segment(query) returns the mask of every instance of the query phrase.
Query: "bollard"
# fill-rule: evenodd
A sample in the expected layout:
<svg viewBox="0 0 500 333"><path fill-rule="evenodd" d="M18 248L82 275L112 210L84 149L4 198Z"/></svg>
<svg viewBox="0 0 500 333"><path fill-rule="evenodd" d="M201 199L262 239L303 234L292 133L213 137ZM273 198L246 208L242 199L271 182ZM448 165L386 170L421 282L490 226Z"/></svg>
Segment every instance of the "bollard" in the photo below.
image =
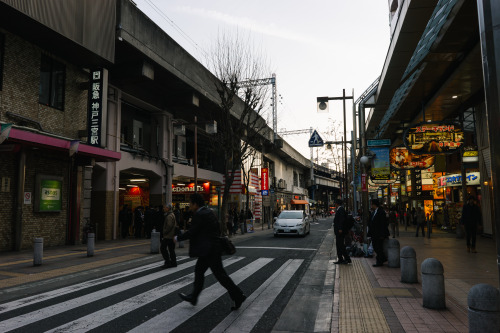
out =
<svg viewBox="0 0 500 333"><path fill-rule="evenodd" d="M160 243L160 232L153 231L151 234L151 253L159 253Z"/></svg>
<svg viewBox="0 0 500 333"><path fill-rule="evenodd" d="M400 254L401 279L401 282L406 283L418 283L418 278L416 254L415 250L411 246L406 246L401 249Z"/></svg>
<svg viewBox="0 0 500 333"><path fill-rule="evenodd" d="M88 233L87 236L87 257L91 257L94 255L95 239L95 234L93 233Z"/></svg>
<svg viewBox="0 0 500 333"><path fill-rule="evenodd" d="M387 261L388 257L388 250L389 238L385 238L383 241L383 250L384 256L386 259Z"/></svg>
<svg viewBox="0 0 500 333"><path fill-rule="evenodd" d="M34 266L38 266L42 265L43 251L43 238L35 238L34 241L34 251L33 264Z"/></svg>
<svg viewBox="0 0 500 333"><path fill-rule="evenodd" d="M500 332L500 294L499 290L492 286L487 284L477 284L471 288L468 294L468 306L469 328L469 332L473 333L478 332Z"/></svg>
<svg viewBox="0 0 500 333"><path fill-rule="evenodd" d="M431 309L444 309L446 306L445 301L444 270L442 265L437 259L431 258L427 258L421 265L421 270L423 301L423 307Z"/></svg>
<svg viewBox="0 0 500 333"><path fill-rule="evenodd" d="M388 244L388 257L387 255L388 261L388 267L393 268L399 268L400 266L400 244L398 240L393 238L394 239L389 239Z"/></svg>

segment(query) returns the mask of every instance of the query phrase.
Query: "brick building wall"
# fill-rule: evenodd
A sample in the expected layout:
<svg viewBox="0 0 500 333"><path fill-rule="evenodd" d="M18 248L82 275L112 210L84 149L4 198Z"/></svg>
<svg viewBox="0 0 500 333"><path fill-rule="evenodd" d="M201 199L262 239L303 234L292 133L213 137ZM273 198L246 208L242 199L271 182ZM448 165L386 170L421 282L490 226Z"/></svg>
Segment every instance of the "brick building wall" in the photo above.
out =
<svg viewBox="0 0 500 333"><path fill-rule="evenodd" d="M69 62L47 53L42 49L15 35L0 29L0 33L5 35L3 78L3 86L0 92L0 121L20 125L19 120L8 116L7 112L17 114L39 123L45 132L67 138L77 139L79 130L86 130L87 116L87 90L81 88L81 82L88 82L88 73L84 70L74 66ZM64 245L67 240L69 187L69 174L70 159L67 152L59 152L41 147L26 146L26 175L25 192L35 193L35 175L42 174L63 177L62 200L62 211L54 213L34 213L32 204L23 204L23 219L21 249L32 248L33 237L44 237L44 246ZM0 194L0 251L8 251L14 249L15 237L15 219L19 154L0 152L0 177L10 177L10 192ZM65 93L63 110L55 109L39 103L40 73L42 53L65 65Z"/></svg>

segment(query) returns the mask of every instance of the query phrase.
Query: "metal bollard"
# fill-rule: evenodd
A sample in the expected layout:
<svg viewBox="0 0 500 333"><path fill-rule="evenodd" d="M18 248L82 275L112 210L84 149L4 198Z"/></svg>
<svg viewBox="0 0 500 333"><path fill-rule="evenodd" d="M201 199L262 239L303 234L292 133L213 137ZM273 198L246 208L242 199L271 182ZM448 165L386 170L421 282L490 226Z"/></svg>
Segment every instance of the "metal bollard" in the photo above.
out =
<svg viewBox="0 0 500 333"><path fill-rule="evenodd" d="M34 266L38 266L42 265L43 251L43 238L35 238L34 241L34 251L33 264Z"/></svg>
<svg viewBox="0 0 500 333"><path fill-rule="evenodd" d="M421 265L422 282L423 302L423 307L433 309L442 309L446 308L445 299L444 270L442 265L439 260L432 258L427 258Z"/></svg>
<svg viewBox="0 0 500 333"><path fill-rule="evenodd" d="M88 233L87 236L87 257L91 257L94 255L95 241L95 234L93 233Z"/></svg>
<svg viewBox="0 0 500 333"><path fill-rule="evenodd" d="M472 287L469 292L468 297L469 332L473 333L478 332L500 332L500 294L499 290L492 286L487 284L477 284Z"/></svg>
<svg viewBox="0 0 500 333"><path fill-rule="evenodd" d="M160 232L153 231L151 234L151 253L159 253L160 243Z"/></svg>
<svg viewBox="0 0 500 333"><path fill-rule="evenodd" d="M406 246L401 249L400 254L401 279L401 282L406 283L418 283L417 268L416 252L411 246Z"/></svg>
<svg viewBox="0 0 500 333"><path fill-rule="evenodd" d="M396 239L389 239L388 244L388 254L387 259L388 257L388 267L393 268L399 268L400 266L400 244L398 240Z"/></svg>

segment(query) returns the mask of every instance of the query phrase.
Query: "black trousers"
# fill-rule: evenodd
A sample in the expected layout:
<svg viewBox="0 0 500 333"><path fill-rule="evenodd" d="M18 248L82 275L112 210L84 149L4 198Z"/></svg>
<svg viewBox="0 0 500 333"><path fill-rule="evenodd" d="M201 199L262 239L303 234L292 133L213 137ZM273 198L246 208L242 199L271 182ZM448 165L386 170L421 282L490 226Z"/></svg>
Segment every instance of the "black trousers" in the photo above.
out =
<svg viewBox="0 0 500 333"><path fill-rule="evenodd" d="M338 259L339 261L351 259L347 253L345 243L345 234L343 233L339 234L336 234L336 247Z"/></svg>
<svg viewBox="0 0 500 333"><path fill-rule="evenodd" d="M466 243L467 247L472 247L474 250L476 246L476 239L477 227L474 225L465 225Z"/></svg>
<svg viewBox="0 0 500 333"><path fill-rule="evenodd" d="M422 231L422 237L425 237L425 232L424 227L425 229L425 223L420 223L418 224L417 225L416 231L416 235L418 238L418 234L420 227Z"/></svg>
<svg viewBox="0 0 500 333"><path fill-rule="evenodd" d="M203 289L205 273L209 267L213 274L222 286L227 289L230 296L233 300L239 299L243 296L243 292L241 290L232 280L228 275L224 269L222 263L221 254L216 252L207 256L199 257L196 263L195 268L195 277L193 291L191 295L196 300Z"/></svg>
<svg viewBox="0 0 500 333"><path fill-rule="evenodd" d="M387 259L385 256L383 249L384 238L372 238L373 248L377 255L376 258L376 263L379 264L383 264Z"/></svg>
<svg viewBox="0 0 500 333"><path fill-rule="evenodd" d="M175 243L173 239L167 239L165 238L161 240L160 250L163 257L165 261L165 264L177 265L176 259L175 248Z"/></svg>

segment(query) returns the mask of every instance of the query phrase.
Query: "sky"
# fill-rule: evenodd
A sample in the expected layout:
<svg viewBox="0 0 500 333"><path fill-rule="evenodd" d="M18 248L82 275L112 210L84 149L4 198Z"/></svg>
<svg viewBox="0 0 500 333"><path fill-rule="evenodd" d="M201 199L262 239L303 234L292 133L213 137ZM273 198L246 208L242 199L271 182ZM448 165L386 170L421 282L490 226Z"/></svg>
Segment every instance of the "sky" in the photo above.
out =
<svg viewBox="0 0 500 333"><path fill-rule="evenodd" d="M307 130L311 127L318 132L324 141L333 140L327 133L335 118L343 131L343 101L330 101L329 113L318 113L316 99L321 96L342 97L344 88L347 96L359 97L381 73L390 41L389 12L387 0L262 0L245 1L211 0L134 0L138 7L171 37L199 61L204 64L204 52L209 52L221 31L235 31L249 37L268 60L270 69L269 77L275 72L278 92L277 119L277 131ZM298 135L284 135L284 139L305 157L310 158L309 133ZM348 140L353 126L352 115L352 100L346 100L346 123ZM321 155L321 148L314 148L314 156Z"/></svg>

